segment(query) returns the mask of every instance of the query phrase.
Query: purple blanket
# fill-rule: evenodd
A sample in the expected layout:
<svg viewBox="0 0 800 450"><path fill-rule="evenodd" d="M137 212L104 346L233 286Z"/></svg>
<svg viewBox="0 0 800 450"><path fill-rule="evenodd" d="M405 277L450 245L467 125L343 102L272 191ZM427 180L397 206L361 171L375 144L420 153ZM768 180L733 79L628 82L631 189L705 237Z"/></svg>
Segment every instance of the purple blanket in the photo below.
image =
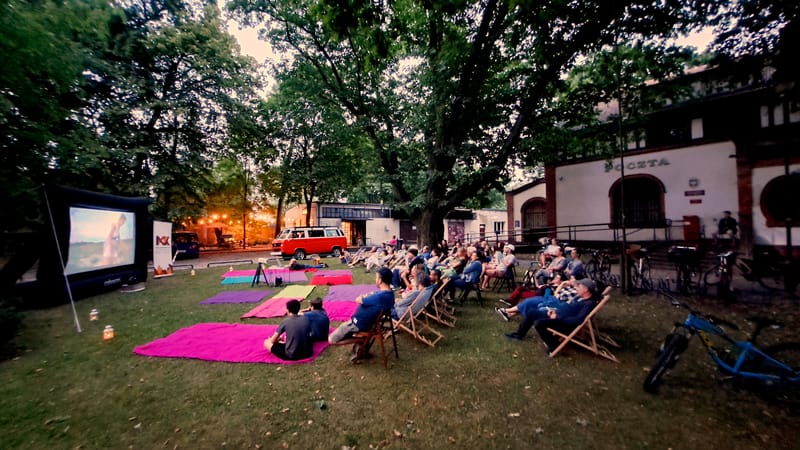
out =
<svg viewBox="0 0 800 450"><path fill-rule="evenodd" d="M330 287L327 296L322 300L326 303L328 302L347 301L354 301L359 295L378 290L375 285L365 285L335 285Z"/></svg>
<svg viewBox="0 0 800 450"><path fill-rule="evenodd" d="M243 363L293 364L312 362L323 350L329 346L328 342L321 342L315 343L313 348L314 352L310 358L297 361L289 361L281 360L264 349L262 342L276 332L277 325L232 324L224 323L201 323L176 331L168 336L134 348L133 353L144 356L178 358L189 358L212 361Z"/></svg>
<svg viewBox="0 0 800 450"><path fill-rule="evenodd" d="M272 291L270 290L259 291L255 290L248 290L244 291L228 291L219 293L199 303L202 304L210 304L233 303L255 303L267 296L272 295Z"/></svg>
<svg viewBox="0 0 800 450"><path fill-rule="evenodd" d="M333 269L329 270L325 268L324 270L320 270L316 272L315 276L333 276L352 275L352 271L347 269Z"/></svg>

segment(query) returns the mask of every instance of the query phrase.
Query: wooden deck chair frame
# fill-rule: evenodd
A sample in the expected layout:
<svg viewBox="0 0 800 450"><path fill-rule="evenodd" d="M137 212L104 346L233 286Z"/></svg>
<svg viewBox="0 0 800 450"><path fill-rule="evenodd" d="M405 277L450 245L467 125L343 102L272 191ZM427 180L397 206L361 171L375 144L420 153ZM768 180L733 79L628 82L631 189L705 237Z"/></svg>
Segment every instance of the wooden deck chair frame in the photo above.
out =
<svg viewBox="0 0 800 450"><path fill-rule="evenodd" d="M446 287L451 280L449 278L444 280L443 284L435 291L429 304L429 307L425 309L425 313L430 319L435 321L440 324L451 328L455 328L456 319L454 314L455 310L452 306L448 305L445 299Z"/></svg>
<svg viewBox="0 0 800 450"><path fill-rule="evenodd" d="M412 337L433 348L440 340L444 338L444 335L432 328L425 313L425 309L432 300L434 287L429 287L419 293L417 297L399 319L393 322L396 329L405 331L412 335Z"/></svg>
<svg viewBox="0 0 800 450"><path fill-rule="evenodd" d="M558 354L570 343L577 345L584 348L597 355L618 363L618 360L605 345L598 343L598 341L602 341L603 343L616 348L622 347L608 335L600 332L596 325L592 320L597 313L601 310L610 299L611 286L604 290L602 300L598 304L587 316L582 323L572 330L569 334L565 334L551 328L547 329L562 340L559 346L550 352L549 356L552 358Z"/></svg>
<svg viewBox="0 0 800 450"><path fill-rule="evenodd" d="M336 346L355 345L359 345L355 357L351 361L356 362L364 360L370 349L376 340L379 342L381 353L382 362L385 369L388 369L388 355L386 351L385 341L391 338L396 360L399 359L399 354L392 319L388 312L382 310L371 329L354 333L352 336L335 343Z"/></svg>

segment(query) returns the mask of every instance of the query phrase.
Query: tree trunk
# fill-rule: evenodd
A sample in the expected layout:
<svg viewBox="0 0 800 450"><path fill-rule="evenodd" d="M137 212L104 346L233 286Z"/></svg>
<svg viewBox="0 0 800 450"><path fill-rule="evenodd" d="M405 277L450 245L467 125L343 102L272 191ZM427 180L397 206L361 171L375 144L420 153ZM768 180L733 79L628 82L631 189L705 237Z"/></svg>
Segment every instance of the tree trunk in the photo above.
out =
<svg viewBox="0 0 800 450"><path fill-rule="evenodd" d="M425 245L434 248L444 237L444 212L433 209L426 209L419 216L412 219L417 228L417 244L420 249Z"/></svg>
<svg viewBox="0 0 800 450"><path fill-rule="evenodd" d="M282 229L281 219L283 215L283 210L284 196L279 194L276 210L275 217L276 219L274 236L277 237Z"/></svg>

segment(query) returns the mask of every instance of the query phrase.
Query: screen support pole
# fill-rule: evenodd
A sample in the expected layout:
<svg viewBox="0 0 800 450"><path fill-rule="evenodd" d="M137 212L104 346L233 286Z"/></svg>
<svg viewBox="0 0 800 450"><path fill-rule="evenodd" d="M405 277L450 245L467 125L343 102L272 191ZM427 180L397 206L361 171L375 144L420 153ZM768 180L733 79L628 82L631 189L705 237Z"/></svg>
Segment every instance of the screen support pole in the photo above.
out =
<svg viewBox="0 0 800 450"><path fill-rule="evenodd" d="M67 277L64 259L59 242L57 234L47 191L43 185L43 191L52 230L62 272L62 275L69 299L71 304L76 330L80 334L82 331L77 314L73 297Z"/></svg>

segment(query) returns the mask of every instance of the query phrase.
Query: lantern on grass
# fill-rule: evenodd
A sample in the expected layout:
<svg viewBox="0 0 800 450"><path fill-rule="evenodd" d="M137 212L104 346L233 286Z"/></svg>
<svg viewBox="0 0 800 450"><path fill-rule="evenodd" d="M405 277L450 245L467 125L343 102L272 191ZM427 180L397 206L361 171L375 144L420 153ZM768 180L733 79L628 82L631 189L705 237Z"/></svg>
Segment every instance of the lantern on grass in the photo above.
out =
<svg viewBox="0 0 800 450"><path fill-rule="evenodd" d="M190 275L193 277L197 274L196 273L195 269L191 269Z"/></svg>
<svg viewBox="0 0 800 450"><path fill-rule="evenodd" d="M110 325L106 325L103 332L103 340L105 341L110 340L114 338L114 328Z"/></svg>
<svg viewBox="0 0 800 450"><path fill-rule="evenodd" d="M92 309L90 312L89 316L89 320L92 321L97 321L98 319L99 313L97 309Z"/></svg>

